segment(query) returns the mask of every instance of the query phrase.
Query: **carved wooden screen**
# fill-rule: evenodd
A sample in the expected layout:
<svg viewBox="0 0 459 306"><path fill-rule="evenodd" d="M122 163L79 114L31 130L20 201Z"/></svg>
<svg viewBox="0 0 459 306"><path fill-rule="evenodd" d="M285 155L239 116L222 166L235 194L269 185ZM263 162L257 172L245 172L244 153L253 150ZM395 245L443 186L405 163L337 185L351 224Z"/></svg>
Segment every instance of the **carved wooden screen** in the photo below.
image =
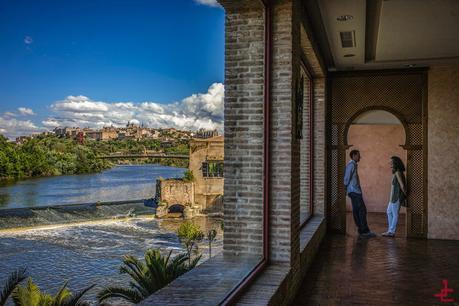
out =
<svg viewBox="0 0 459 306"><path fill-rule="evenodd" d="M330 229L345 233L346 229L346 198L343 182L344 167L346 160L345 152L349 147L347 143L347 132L351 123L362 113L372 110L386 110L398 117L404 126L407 135L404 147L407 152L407 182L409 190L406 228L408 237L427 237L426 156L426 71L402 72L383 72L339 73L331 75L329 86L328 146L329 167L328 172L328 222Z"/></svg>

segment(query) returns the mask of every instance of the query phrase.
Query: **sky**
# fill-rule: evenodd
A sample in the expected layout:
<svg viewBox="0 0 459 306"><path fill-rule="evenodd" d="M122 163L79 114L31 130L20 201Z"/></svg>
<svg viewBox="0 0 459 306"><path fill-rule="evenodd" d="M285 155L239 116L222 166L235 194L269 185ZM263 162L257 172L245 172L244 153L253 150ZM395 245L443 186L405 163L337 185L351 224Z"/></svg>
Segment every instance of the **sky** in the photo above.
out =
<svg viewBox="0 0 459 306"><path fill-rule="evenodd" d="M53 129L59 126L74 126L98 128L109 125L124 126L129 121L153 127L173 127L182 129L195 130L199 128L222 129L223 120L224 72L224 9L214 0L85 0L73 1L51 0L0 0L0 133L10 138Z"/></svg>

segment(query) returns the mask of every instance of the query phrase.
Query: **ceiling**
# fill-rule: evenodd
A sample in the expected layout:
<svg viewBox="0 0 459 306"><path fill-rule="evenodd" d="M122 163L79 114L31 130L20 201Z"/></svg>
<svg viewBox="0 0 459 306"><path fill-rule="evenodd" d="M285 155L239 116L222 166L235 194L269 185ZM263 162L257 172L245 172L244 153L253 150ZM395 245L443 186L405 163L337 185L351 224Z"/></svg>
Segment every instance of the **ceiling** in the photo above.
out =
<svg viewBox="0 0 459 306"><path fill-rule="evenodd" d="M330 71L339 70L360 70L417 67L423 67L435 64L459 63L459 0L307 0L306 5L306 10L327 66ZM343 48L343 38L348 45ZM341 16L346 16L340 18L348 20L336 20ZM317 35L317 33L326 33L326 35Z"/></svg>

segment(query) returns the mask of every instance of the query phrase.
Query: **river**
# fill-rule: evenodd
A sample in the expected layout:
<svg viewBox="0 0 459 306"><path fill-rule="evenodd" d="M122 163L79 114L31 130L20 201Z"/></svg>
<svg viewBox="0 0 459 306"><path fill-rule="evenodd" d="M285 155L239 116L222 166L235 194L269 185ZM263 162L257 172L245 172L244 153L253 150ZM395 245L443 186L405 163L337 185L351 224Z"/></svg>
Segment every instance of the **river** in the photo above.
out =
<svg viewBox="0 0 459 306"><path fill-rule="evenodd" d="M147 248L159 248L165 253L172 249L175 255L185 250L175 234L182 220L159 220L147 215L124 219L94 220L87 222L60 224L22 228L19 223L16 229L0 229L0 287L12 271L20 267L27 267L29 274L43 291L54 294L65 280L69 280L69 289L80 290L89 285L96 284L86 297L95 302L97 292L106 286L128 286L129 278L125 275L119 275L119 268L124 254L131 254L140 258ZM100 201L118 201L148 198L152 197L155 189L155 178L181 177L185 169L153 165L138 165L134 166L121 166L96 174L53 177L32 179L6 184L0 187L1 208L16 208ZM205 217L198 217L192 220L199 224L203 231L215 229L219 232L211 254L219 253L222 248L223 235L219 220ZM199 248L204 261L209 253L206 241L202 241Z"/></svg>
<svg viewBox="0 0 459 306"><path fill-rule="evenodd" d="M138 217L125 220L102 220L85 223L47 226L33 229L15 230L0 230L0 288L10 273L20 267L27 267L29 274L43 291L54 294L65 280L69 280L69 287L75 292L93 284L97 286L90 290L86 298L94 302L99 291L106 286L117 286L128 287L129 279L126 275L120 275L118 271L121 264L123 255L128 254L141 258L147 248L159 248L165 254L172 249L174 255L185 251L175 233L183 220L178 219L172 220L160 220L144 217ZM201 226L202 230L216 229L218 233L212 248L213 255L222 251L223 234L220 225L220 220L204 217L197 217L192 220ZM209 254L207 242L203 241L199 246L199 251L202 256L202 261L206 260ZM112 305L120 305L119 301Z"/></svg>
<svg viewBox="0 0 459 306"><path fill-rule="evenodd" d="M156 178L163 177L163 178L182 177L186 169L164 166L153 164L145 165L128 165L118 166L102 172L94 174L76 175L70 175L36 178L18 181L0 182L0 209L5 208L31 207L66 204L128 200L144 199L154 197Z"/></svg>

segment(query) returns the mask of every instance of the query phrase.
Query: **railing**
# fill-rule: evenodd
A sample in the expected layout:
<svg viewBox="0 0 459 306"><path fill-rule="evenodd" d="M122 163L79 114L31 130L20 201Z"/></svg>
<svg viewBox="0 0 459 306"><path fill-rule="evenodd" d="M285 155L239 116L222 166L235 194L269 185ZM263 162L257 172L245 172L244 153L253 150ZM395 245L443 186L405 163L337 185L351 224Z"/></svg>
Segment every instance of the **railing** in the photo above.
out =
<svg viewBox="0 0 459 306"><path fill-rule="evenodd" d="M152 154L114 154L99 156L96 158L103 159L124 159L143 158L159 158L180 159L189 159L189 155L173 154L156 153Z"/></svg>

